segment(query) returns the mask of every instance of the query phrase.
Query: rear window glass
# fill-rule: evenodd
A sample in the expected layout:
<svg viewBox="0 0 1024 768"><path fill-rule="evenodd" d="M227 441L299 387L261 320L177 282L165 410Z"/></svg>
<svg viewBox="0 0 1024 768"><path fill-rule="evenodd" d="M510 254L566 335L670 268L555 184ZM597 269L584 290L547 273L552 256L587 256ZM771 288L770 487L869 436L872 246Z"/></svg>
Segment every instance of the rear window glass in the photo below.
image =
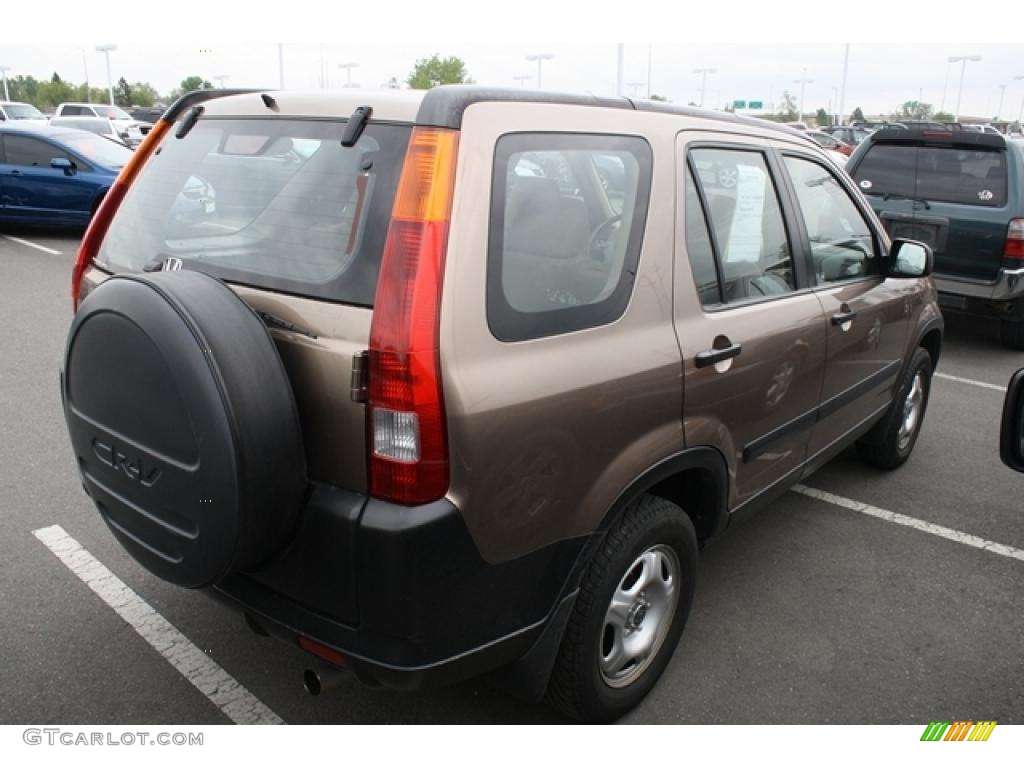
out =
<svg viewBox="0 0 1024 768"><path fill-rule="evenodd" d="M229 281L282 292L366 306L372 305L394 194L410 134L406 125L369 124L354 147L341 147L345 121L273 119L203 119L181 140L171 131L133 186L116 214L96 260L113 271L137 271L172 256L182 260L183 268L200 270Z"/></svg>
<svg viewBox="0 0 1024 768"><path fill-rule="evenodd" d="M1006 151L971 148L923 146L908 144L879 144L871 147L854 173L854 177L865 195L906 197L930 201L994 207L1005 206L1007 197Z"/></svg>

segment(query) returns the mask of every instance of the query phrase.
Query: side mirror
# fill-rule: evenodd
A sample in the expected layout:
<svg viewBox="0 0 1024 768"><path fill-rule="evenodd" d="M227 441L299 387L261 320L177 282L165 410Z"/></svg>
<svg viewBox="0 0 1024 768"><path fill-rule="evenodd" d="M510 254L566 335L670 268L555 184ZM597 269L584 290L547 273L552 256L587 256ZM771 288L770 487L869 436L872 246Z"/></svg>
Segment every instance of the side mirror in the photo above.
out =
<svg viewBox="0 0 1024 768"><path fill-rule="evenodd" d="M68 158L52 158L50 164L51 168L64 170L65 175L73 175L76 170L74 165Z"/></svg>
<svg viewBox="0 0 1024 768"><path fill-rule="evenodd" d="M892 244L889 254L887 276L898 278L914 278L927 277L932 273L934 257L931 248L927 245L917 241L901 239L895 239Z"/></svg>
<svg viewBox="0 0 1024 768"><path fill-rule="evenodd" d="M1019 472L1024 472L1024 369L1019 369L1011 379L1008 387L1003 409L1000 440L1000 453L1002 461L1009 467Z"/></svg>

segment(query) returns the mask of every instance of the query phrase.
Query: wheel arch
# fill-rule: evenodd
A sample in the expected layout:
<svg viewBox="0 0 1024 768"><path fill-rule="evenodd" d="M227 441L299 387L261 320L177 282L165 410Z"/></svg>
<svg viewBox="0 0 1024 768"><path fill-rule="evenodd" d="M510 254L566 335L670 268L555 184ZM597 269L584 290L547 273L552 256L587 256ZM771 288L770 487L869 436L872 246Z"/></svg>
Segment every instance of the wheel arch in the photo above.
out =
<svg viewBox="0 0 1024 768"><path fill-rule="evenodd" d="M665 458L636 477L617 497L603 519L598 532L602 534L613 528L627 508L644 494L659 496L679 506L692 520L701 546L722 530L727 523L728 471L725 459L717 449L707 446L701 446L687 449Z"/></svg>

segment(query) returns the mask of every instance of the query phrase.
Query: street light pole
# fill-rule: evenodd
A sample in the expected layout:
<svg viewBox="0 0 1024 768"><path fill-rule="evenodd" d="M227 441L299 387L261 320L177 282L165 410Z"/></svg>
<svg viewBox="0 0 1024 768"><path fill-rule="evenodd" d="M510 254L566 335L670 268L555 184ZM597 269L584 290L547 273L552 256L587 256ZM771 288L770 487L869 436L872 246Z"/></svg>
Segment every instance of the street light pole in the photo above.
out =
<svg viewBox="0 0 1024 768"><path fill-rule="evenodd" d="M88 102L90 101L89 90L89 78L86 54L85 48L80 48L83 59L83 67L85 79L85 97L84 101Z"/></svg>
<svg viewBox="0 0 1024 768"><path fill-rule="evenodd" d="M538 89L542 88L542 63L546 60L550 60L554 58L554 54L550 53L539 53L528 55L525 57L527 61L537 61L537 73Z"/></svg>
<svg viewBox="0 0 1024 768"><path fill-rule="evenodd" d="M1020 126L1024 117L1024 97L1022 97L1021 105L1018 116L1018 125ZM1024 75L1013 76L1013 80L1017 81L1020 80L1024 80Z"/></svg>
<svg viewBox="0 0 1024 768"><path fill-rule="evenodd" d="M646 84L642 81L632 81L628 83L627 82L627 86L633 89L632 97L636 98L638 94L638 87Z"/></svg>
<svg viewBox="0 0 1024 768"><path fill-rule="evenodd" d="M648 58L647 81L647 99L650 100L652 93L652 85L651 85L652 69L653 45L649 43L648 50Z"/></svg>
<svg viewBox="0 0 1024 768"><path fill-rule="evenodd" d="M0 65L0 76L2 76L4 93L4 97L5 101L10 101L9 97L7 79L6 72L10 70L10 67L6 65Z"/></svg>
<svg viewBox="0 0 1024 768"><path fill-rule="evenodd" d="M953 62L953 58L949 58L947 62L947 67L941 101L939 111L944 113L945 100L947 92L950 68Z"/></svg>
<svg viewBox="0 0 1024 768"><path fill-rule="evenodd" d="M980 61L982 56L974 56L953 56L949 57L948 62L953 63L960 62L962 66L957 96L957 102L956 111L954 117L954 122L959 122L961 102L966 65L967 61Z"/></svg>
<svg viewBox="0 0 1024 768"><path fill-rule="evenodd" d="M525 88L525 82L531 80L533 76L531 75L518 75L513 77L513 79L516 80L521 88Z"/></svg>
<svg viewBox="0 0 1024 768"><path fill-rule="evenodd" d="M706 89L706 84L707 74L714 74L717 70L714 68L695 68L693 71L694 74L700 74L702 78L701 83L701 93L700 106L702 109L705 105Z"/></svg>
<svg viewBox="0 0 1024 768"><path fill-rule="evenodd" d="M116 44L108 44L96 46L96 51L104 53L105 57L108 80L108 89L110 104L113 106L115 102L114 98L110 65L110 52L116 50L117 48Z"/></svg>
<svg viewBox="0 0 1024 768"><path fill-rule="evenodd" d="M346 83L346 88L352 88L351 70L359 66L359 62L347 62L338 65L338 69L345 69L347 74Z"/></svg>
<svg viewBox="0 0 1024 768"><path fill-rule="evenodd" d="M839 105L838 124L842 124L844 115L845 99L850 47L849 42L845 47L842 81L839 99Z"/></svg>
<svg viewBox="0 0 1024 768"><path fill-rule="evenodd" d="M1007 85L1002 83L999 87L1001 89L1001 93L1000 97L999 104L996 115L995 116L997 122L1000 118L1003 105L1004 101L1005 92Z"/></svg>
<svg viewBox="0 0 1024 768"><path fill-rule="evenodd" d="M619 98L623 96L624 60L624 44L619 43L617 47L617 81L616 94Z"/></svg>
<svg viewBox="0 0 1024 768"><path fill-rule="evenodd" d="M798 120L802 122L804 113L804 107L805 85L814 82L813 79L806 78L806 68L803 68L803 74L805 76L792 82L801 85L799 105L799 113Z"/></svg>

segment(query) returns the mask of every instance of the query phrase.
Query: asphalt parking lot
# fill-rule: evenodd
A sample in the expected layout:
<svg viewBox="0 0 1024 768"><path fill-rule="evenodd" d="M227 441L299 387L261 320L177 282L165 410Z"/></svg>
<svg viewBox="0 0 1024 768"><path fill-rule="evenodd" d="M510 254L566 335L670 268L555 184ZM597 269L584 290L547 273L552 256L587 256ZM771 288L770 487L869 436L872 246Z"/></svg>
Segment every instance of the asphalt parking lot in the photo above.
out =
<svg viewBox="0 0 1024 768"><path fill-rule="evenodd" d="M703 553L695 606L679 647L662 681L628 720L637 723L923 723L941 718L1024 723L1024 526L1020 525L1024 479L998 461L998 427L1004 387L1024 355L1000 348L997 325L984 319L947 315L947 338L923 431L909 464L889 475L866 467L848 452L817 472L805 486L834 495L829 501L793 491L753 519L729 531ZM164 583L141 568L117 545L79 486L61 412L57 375L71 313L68 285L78 236L31 231L0 233L0 547L0 723L226 724L228 717L32 534L56 524L277 717L289 723L486 723L559 722L543 705L521 703L483 681L415 695L367 688L352 679L315 700L301 688L306 654L249 632L240 618L202 596ZM847 499L913 518L921 524L914 528L851 509ZM965 534L953 539L935 535L938 526Z"/></svg>

